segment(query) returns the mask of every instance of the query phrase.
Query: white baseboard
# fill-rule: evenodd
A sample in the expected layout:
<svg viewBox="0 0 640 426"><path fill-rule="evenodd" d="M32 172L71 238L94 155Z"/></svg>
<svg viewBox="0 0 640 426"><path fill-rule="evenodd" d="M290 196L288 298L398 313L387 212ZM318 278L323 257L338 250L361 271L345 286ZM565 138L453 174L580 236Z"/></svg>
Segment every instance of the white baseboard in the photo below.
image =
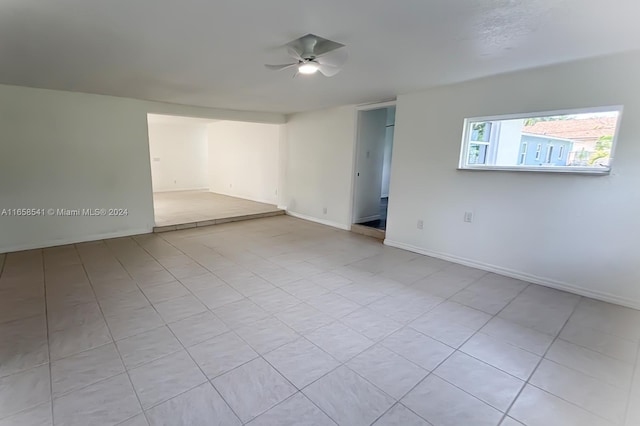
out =
<svg viewBox="0 0 640 426"><path fill-rule="evenodd" d="M74 238L52 240L44 242L19 245L0 248L0 253L7 253L28 250L45 248L65 245L105 239L124 237L143 234L147 234L152 232L153 228L145 228L141 229L137 229L99 234L95 234Z"/></svg>
<svg viewBox="0 0 640 426"><path fill-rule="evenodd" d="M514 270L490 264L443 253L429 251L416 246L387 239L385 239L383 244L393 247L460 264L495 273L517 279L576 294L607 302L640 310L640 301L621 297L605 292L586 289L573 284L567 283Z"/></svg>
<svg viewBox="0 0 640 426"><path fill-rule="evenodd" d="M380 219L380 215L378 214L376 215L372 215L367 217L359 218L355 220L355 223L358 224Z"/></svg>
<svg viewBox="0 0 640 426"><path fill-rule="evenodd" d="M329 226L340 229L350 231L350 226L327 220L317 218L310 216L305 215L287 210L286 213L288 215L294 217Z"/></svg>

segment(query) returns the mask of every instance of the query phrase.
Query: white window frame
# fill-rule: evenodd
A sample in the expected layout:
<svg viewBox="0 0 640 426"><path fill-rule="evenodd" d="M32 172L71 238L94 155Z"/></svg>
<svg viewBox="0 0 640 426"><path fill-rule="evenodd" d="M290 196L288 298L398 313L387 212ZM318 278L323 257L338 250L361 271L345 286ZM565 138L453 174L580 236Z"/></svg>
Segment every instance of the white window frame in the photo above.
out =
<svg viewBox="0 0 640 426"><path fill-rule="evenodd" d="M564 153L564 145L560 145L558 151L559 151L558 156L558 160L562 160Z"/></svg>
<svg viewBox="0 0 640 426"><path fill-rule="evenodd" d="M484 156L485 163L468 163L471 164L477 164L484 165L488 161L493 161L495 158L494 150L495 146L495 134L499 132L499 125L489 125L489 141L475 141L477 140L469 141L468 152L471 145L480 145L485 146L485 158ZM473 129L470 129L470 135L473 131ZM468 156L466 160L468 162Z"/></svg>
<svg viewBox="0 0 640 426"><path fill-rule="evenodd" d="M540 160L542 144L538 142L536 150L535 160L538 161Z"/></svg>
<svg viewBox="0 0 640 426"><path fill-rule="evenodd" d="M471 145L481 145L486 147L485 150L485 159L484 157L485 163L489 158L489 152L490 142L472 141L470 141L469 144L469 149ZM471 164L485 164L483 163L468 163Z"/></svg>
<svg viewBox="0 0 640 426"><path fill-rule="evenodd" d="M513 171L540 172L606 175L610 173L613 164L618 135L623 111L623 105L615 105L611 106L571 109L544 111L527 113L472 117L464 119L464 126L463 128L458 170L485 171ZM536 166L524 165L502 166L479 164L467 164L469 144L468 138L469 138L472 123L505 120L534 118L539 117L593 113L601 113L603 112L618 112L618 116L616 126L616 131L613 137L608 167L597 167L557 166L544 165Z"/></svg>

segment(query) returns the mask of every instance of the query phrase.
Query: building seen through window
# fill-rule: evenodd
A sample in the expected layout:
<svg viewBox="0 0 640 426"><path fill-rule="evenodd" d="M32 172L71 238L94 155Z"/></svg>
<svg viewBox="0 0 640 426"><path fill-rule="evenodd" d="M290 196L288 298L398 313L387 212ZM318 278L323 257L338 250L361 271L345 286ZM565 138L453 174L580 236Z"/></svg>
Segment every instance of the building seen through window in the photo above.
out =
<svg viewBox="0 0 640 426"><path fill-rule="evenodd" d="M535 167L548 168L563 167L588 168L604 170L609 168L612 155L613 145L618 124L620 111L616 110L601 112L590 112L536 117L480 120L482 119L467 120L463 150L467 149L461 167L479 168L483 166L522 167Z"/></svg>

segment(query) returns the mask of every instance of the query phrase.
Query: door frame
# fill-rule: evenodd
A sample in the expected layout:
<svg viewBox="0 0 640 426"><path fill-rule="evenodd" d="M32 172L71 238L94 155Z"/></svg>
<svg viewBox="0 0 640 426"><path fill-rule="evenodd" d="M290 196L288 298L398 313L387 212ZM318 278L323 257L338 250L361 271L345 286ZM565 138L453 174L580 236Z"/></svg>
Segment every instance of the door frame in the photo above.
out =
<svg viewBox="0 0 640 426"><path fill-rule="evenodd" d="M349 229L355 222L355 207L356 189L357 181L356 177L358 165L357 162L360 145L359 138L359 121L361 112L385 108L392 106L397 106L397 102L396 98L391 100L378 102L358 105L355 106L354 113L354 140L352 156L353 157L352 166L350 199L351 197L349 217L350 222L349 225Z"/></svg>

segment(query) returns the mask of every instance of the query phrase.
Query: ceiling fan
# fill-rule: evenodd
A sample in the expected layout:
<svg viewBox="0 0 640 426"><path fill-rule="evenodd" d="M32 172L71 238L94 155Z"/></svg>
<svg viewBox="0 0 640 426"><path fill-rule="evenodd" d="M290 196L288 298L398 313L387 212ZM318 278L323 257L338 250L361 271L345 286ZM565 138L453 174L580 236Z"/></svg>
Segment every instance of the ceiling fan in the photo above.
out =
<svg viewBox="0 0 640 426"><path fill-rule="evenodd" d="M265 67L272 70L282 70L292 68L297 68L294 78L297 74L314 74L319 71L322 74L327 77L333 76L339 72L346 61L347 57L346 49L344 45L312 34L308 34L286 44L287 52L296 62L285 64L275 65L265 64Z"/></svg>

